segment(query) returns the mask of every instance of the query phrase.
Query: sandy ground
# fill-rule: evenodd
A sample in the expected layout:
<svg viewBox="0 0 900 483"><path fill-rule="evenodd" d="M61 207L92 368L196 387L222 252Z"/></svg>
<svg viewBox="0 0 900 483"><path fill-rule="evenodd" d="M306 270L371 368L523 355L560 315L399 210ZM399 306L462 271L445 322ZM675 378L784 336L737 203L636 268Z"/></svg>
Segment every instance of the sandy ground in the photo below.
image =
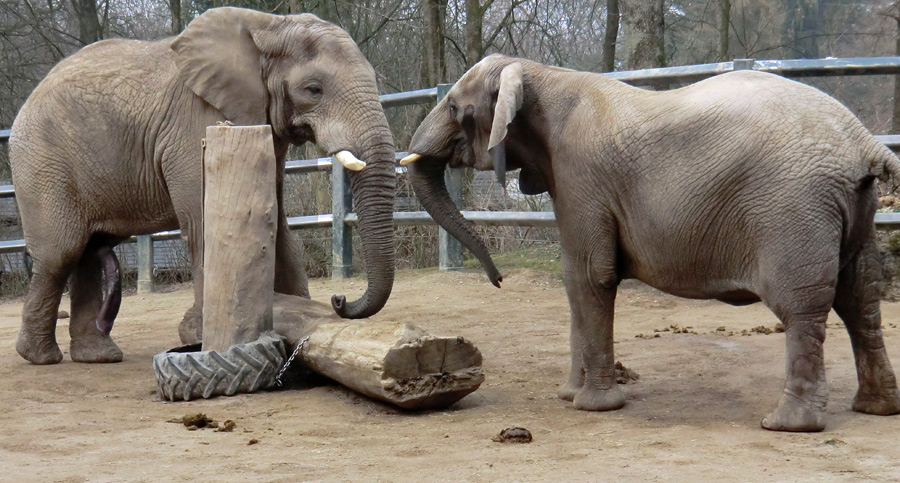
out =
<svg viewBox="0 0 900 483"><path fill-rule="evenodd" d="M641 375L638 382L624 386L629 401L623 410L605 413L581 412L554 396L568 369L568 309L563 288L551 275L525 271L508 271L502 291L492 288L481 273L442 274L431 271L401 271L390 302L377 318L412 322L435 334L463 336L475 342L483 354L486 380L480 389L446 410L413 414L401 412L324 381L300 383L279 391L190 402L168 403L160 401L151 367L152 356L179 344L175 327L191 301L191 290L125 298L113 335L126 355L124 363L90 366L69 361L48 368L29 365L14 352L13 343L20 321L21 303L0 305L0 480L5 481L376 481L488 481L709 480L713 479L814 481L833 480L900 480L900 418L856 414L849 409L857 384L848 336L836 316L831 316L826 345L827 376L831 389L827 430L817 434L772 433L759 428L760 417L773 408L782 387L784 372L784 334L740 336L756 326L775 327L776 319L761 305L738 308L715 302L679 300L637 284L626 284L617 301L616 358ZM219 421L231 419L238 425L233 432L191 431L166 421L200 411ZM883 304L887 350L900 361L900 303ZM361 294L364 281L312 281L313 298L327 300L332 293ZM490 441L501 429L520 425L534 433L532 444L501 444ZM57 337L64 350L69 346L66 321L61 319ZM675 325L696 333L653 332Z"/></svg>

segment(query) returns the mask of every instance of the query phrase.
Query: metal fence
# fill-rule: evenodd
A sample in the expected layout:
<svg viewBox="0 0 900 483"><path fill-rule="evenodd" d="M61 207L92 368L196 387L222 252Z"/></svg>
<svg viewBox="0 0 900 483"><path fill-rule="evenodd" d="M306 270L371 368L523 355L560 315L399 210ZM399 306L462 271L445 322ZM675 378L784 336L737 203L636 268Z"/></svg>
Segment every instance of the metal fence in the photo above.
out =
<svg viewBox="0 0 900 483"><path fill-rule="evenodd" d="M633 85L652 86L694 82L705 78L735 70L756 70L774 73L789 77L847 76L860 75L900 75L900 57L875 57L871 58L768 60L737 59L727 62L610 73L606 75ZM292 217L287 220L291 229L323 228L332 227L332 277L349 277L352 272L352 228L358 221L355 213L350 212L352 204L347 173L340 163L333 163L331 158L312 159L286 162L286 173L307 173L330 170L332 174L332 214ZM539 227L556 226L553 212L521 212L463 211L463 216L476 225L497 226L530 226ZM180 232L176 230L135 237L138 249L138 291L153 291L153 241L180 238ZM452 86L445 84L432 88L379 96L383 106L387 108L429 103L443 98ZM441 228L439 232L440 270L454 270L462 267L462 246ZM427 212L394 212L394 225L412 225L435 224ZM446 175L447 187L458 207L462 207L462 170L448 168ZM900 213L877 213L874 222L880 226L900 226ZM24 240L0 241L0 253L21 252L25 247ZM900 135L875 136L894 151L900 151ZM0 198L15 197L15 192L12 185L0 186ZM0 131L0 143L8 141L9 129ZM397 160L407 154L397 152ZM398 172L406 169L398 166Z"/></svg>

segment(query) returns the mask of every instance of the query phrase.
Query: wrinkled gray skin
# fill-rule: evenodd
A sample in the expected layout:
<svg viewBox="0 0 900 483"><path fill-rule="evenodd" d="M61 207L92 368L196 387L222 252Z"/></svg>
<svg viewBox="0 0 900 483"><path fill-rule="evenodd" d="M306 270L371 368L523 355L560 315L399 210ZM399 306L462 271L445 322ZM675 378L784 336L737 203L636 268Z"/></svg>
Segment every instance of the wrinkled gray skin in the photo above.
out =
<svg viewBox="0 0 900 483"><path fill-rule="evenodd" d="M179 228L190 247L196 301L178 328L184 344L198 342L202 328L201 141L206 127L228 119L236 125L272 124L277 162L278 219L275 291L308 297L307 281L298 247L289 235L284 211L282 190L285 156L290 144L313 142L330 154L346 149L368 164L362 171L350 173L368 272L368 289L359 301L349 302L337 295L332 301L339 315L353 318L371 316L383 307L393 286L394 250L391 215L396 181L393 139L378 99L375 72L345 31L312 15L278 16L242 9L211 9L193 21L179 37L153 42L110 40L91 45L58 64L32 93L15 120L10 141L12 171L28 249L33 259L33 276L25 303L22 327L15 345L20 355L36 364L55 364L63 358L55 338L56 315L65 283L71 274L71 357L81 362L115 362L123 355L111 338L96 326L111 325L110 314L101 309L101 265L112 266L100 250L134 235Z"/></svg>
<svg viewBox="0 0 900 483"><path fill-rule="evenodd" d="M410 151L423 157L410 166L416 196L437 221L478 256L495 285L500 277L484 246L449 200L442 178L445 165L500 169L504 149L506 169L520 169L521 192L551 194L560 232L564 280L571 308L572 373L558 395L583 410L612 410L624 406L625 398L615 381L613 343L613 308L618 282L633 277L674 295L740 305L763 301L785 324L787 349L786 384L776 408L762 420L762 426L771 430L818 431L825 427L826 388L822 349L827 313L833 307L850 331L860 385L852 409L882 416L900 412L900 396L882 339L879 300L880 259L875 245L873 218L876 207L876 177L889 174L900 180L900 163L847 109L820 91L774 75L747 71L726 74L674 91L650 93L597 74L575 72L496 55L483 60L466 73L421 124L411 142Z"/></svg>

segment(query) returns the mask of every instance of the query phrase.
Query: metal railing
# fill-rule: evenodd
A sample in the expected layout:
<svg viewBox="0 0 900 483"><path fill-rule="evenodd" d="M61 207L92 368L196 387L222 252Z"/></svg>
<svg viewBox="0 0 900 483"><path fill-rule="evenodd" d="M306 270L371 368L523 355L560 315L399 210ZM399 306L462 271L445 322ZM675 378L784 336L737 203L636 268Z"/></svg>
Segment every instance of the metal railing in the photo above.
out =
<svg viewBox="0 0 900 483"><path fill-rule="evenodd" d="M735 70L757 70L792 77L868 75L900 75L900 57L867 58L768 60L737 59L727 62L610 73L605 75L633 85L657 85L661 83L688 83ZM331 170L333 189L333 214L288 217L290 229L332 228L333 258L332 277L350 277L352 269L351 229L359 222L356 214L350 211L352 204L347 173L339 163L333 163L331 158L287 161L285 173L307 173ZM501 226L551 227L556 225L554 212L510 212L462 211L463 216L476 225ZM175 230L135 237L138 242L138 291L153 290L153 241L180 238L180 231ZM452 86L446 84L431 88L379 96L383 106L387 108L429 103L443 98ZM439 232L440 266L442 270L460 269L462 265L462 246L442 229ZM427 212L394 212L394 225L412 225L435 224ZM461 169L448 169L446 175L447 186L457 206L461 208L462 194ZM881 226L900 226L900 213L877 213L874 224ZM0 241L0 253L20 252L25 249L24 240ZM900 135L875 136L894 151L900 151ZM15 192L12 185L0 186L0 198L15 197ZM0 130L0 142L6 142L11 132L7 130ZM407 153L397 153L398 160Z"/></svg>

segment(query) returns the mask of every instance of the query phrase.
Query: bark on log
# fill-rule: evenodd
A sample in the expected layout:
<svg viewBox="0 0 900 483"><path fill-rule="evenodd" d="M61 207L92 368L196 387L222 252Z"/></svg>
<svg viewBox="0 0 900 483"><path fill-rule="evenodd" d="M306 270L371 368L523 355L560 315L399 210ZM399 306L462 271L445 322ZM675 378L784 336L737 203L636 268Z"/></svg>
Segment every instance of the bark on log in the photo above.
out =
<svg viewBox="0 0 900 483"><path fill-rule="evenodd" d="M484 379L481 353L471 342L461 337L443 337L433 336L414 326L402 323L374 321L349 321L336 316L330 306L299 297L279 294L275 294L273 313L276 332L287 338L291 351L306 335L310 337L297 357L310 369L335 380L349 388L366 395L411 410L421 410L447 407L478 388Z"/></svg>
<svg viewBox="0 0 900 483"><path fill-rule="evenodd" d="M207 131L204 165L204 228L203 351L226 351L230 346L255 341L263 331L272 330L272 303L274 287L274 263L277 207L276 202L276 166L271 129L267 126L209 126Z"/></svg>

